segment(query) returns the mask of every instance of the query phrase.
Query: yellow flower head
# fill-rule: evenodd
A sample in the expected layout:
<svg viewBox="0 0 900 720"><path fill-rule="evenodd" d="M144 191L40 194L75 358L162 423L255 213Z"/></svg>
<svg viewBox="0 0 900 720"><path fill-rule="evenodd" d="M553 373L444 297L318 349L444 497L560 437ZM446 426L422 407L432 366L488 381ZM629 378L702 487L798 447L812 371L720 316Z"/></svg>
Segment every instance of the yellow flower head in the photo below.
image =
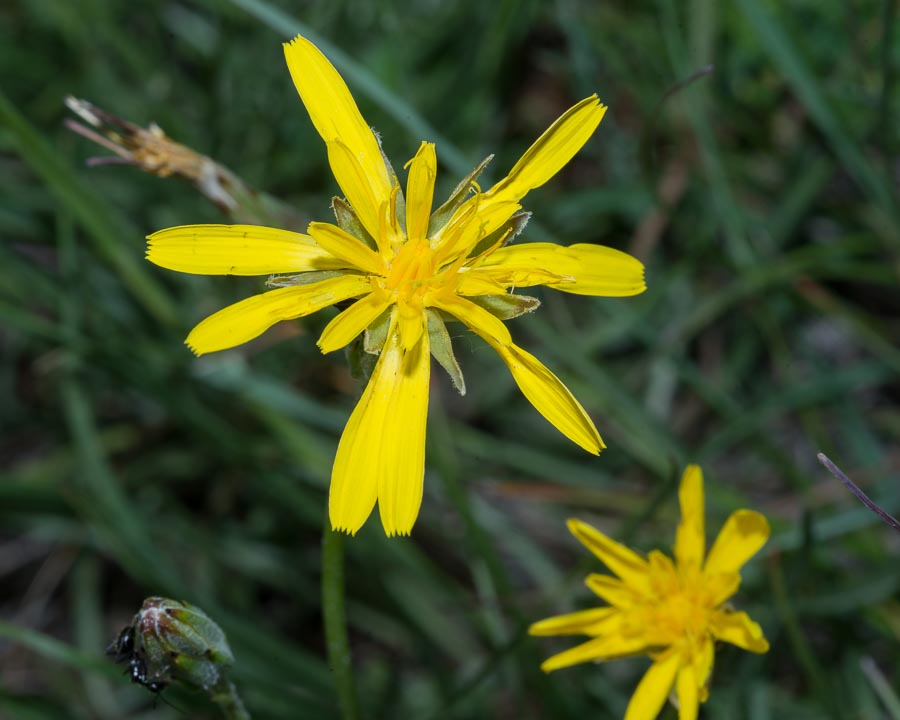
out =
<svg viewBox="0 0 900 720"><path fill-rule="evenodd" d="M311 42L299 36L283 47L291 74L314 125L325 142L332 171L347 201L336 197L333 206L338 224L312 222L306 234L255 226L195 225L165 229L150 236L147 257L153 264L187 273L247 275L295 273L268 281L275 289L231 305L200 322L185 341L197 355L233 347L251 340L279 321L298 318L343 301L356 300L327 325L317 343L324 353L340 349L364 332L365 350L380 355L367 386L342 435L333 469L329 505L332 527L355 534L377 504L386 534L409 534L417 516L422 496L425 436L431 354L447 370L461 393L465 389L443 320L459 320L498 352L526 397L564 436L596 455L604 445L589 416L560 380L533 356L514 344L503 321L534 309L538 300L513 294L511 289L543 285L574 294L617 296L635 295L645 289L642 263L625 253L588 243L564 247L549 243L505 246L524 226L529 214L521 212L521 199L555 175L591 136L607 110L594 95L574 105L545 132L502 180L483 193L475 181L487 160L463 180L445 203L432 212L436 170L435 145L423 142L409 164L405 195L391 166L339 73Z"/></svg>
<svg viewBox="0 0 900 720"><path fill-rule="evenodd" d="M741 567L764 545L770 533L767 519L754 511L738 510L729 517L704 562L705 546L703 483L700 467L692 465L685 470L679 492L682 519L675 536L674 561L656 549L644 558L585 523L573 519L568 522L569 530L617 576L591 574L585 584L610 605L546 619L531 625L531 635L587 635L593 639L545 660L541 668L547 672L584 662L606 660L647 653L655 661L640 682L628 706L625 720L650 720L656 718L674 685L681 720L695 720L700 703L707 699L707 683L712 670L715 640L724 641L755 653L764 653L770 648L758 624L743 612L736 612L723 605L739 588Z"/></svg>

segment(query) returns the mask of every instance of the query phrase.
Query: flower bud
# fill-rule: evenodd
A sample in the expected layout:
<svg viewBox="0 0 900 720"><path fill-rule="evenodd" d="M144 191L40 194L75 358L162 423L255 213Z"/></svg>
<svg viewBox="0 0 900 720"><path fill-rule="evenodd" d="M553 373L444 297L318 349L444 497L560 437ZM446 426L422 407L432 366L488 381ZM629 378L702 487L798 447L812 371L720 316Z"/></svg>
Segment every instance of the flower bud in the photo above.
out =
<svg viewBox="0 0 900 720"><path fill-rule="evenodd" d="M187 603L159 597L151 597L146 599L130 625L124 629L117 640L108 648L107 653L115 656L116 662L128 662L132 680L147 687L154 692L160 692L169 682L180 681L208 693L226 683L225 672L234 660L223 631L200 609Z"/></svg>

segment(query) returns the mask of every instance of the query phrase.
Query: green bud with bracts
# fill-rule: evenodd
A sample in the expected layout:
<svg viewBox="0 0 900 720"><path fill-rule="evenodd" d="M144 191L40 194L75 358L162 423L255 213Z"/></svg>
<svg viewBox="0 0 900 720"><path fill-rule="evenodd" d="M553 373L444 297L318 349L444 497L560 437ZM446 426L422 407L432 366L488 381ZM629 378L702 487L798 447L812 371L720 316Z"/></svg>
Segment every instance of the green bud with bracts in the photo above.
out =
<svg viewBox="0 0 900 720"><path fill-rule="evenodd" d="M116 662L127 662L132 681L144 686L153 692L159 693L170 683L177 682L202 691L223 708L228 717L249 718L233 686L227 678L227 671L235 660L222 629L199 608L188 603L160 597L150 597L145 600L140 609L107 650Z"/></svg>

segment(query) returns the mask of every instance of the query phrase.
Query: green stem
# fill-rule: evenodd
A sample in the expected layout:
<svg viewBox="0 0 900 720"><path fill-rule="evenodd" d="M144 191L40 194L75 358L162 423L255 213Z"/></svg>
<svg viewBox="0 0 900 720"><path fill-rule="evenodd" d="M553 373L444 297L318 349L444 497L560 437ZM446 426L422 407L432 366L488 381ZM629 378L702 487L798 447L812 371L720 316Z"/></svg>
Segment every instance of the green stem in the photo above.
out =
<svg viewBox="0 0 900 720"><path fill-rule="evenodd" d="M359 715L352 671L351 656L347 628L344 597L344 538L342 534L332 530L327 512L326 513L323 530L322 547L322 603L328 662L333 673L341 714L342 720L357 720Z"/></svg>
<svg viewBox="0 0 900 720"><path fill-rule="evenodd" d="M210 696L211 700L220 707L226 720L251 720L251 716L245 707L240 697L234 684L227 679L223 677L213 690Z"/></svg>

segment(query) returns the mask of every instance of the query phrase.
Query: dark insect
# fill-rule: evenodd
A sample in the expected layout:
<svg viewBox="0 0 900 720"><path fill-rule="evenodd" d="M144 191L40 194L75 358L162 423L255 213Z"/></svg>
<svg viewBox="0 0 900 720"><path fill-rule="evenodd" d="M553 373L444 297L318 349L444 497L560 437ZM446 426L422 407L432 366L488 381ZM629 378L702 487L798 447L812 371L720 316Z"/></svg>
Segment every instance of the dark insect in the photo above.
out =
<svg viewBox="0 0 900 720"><path fill-rule="evenodd" d="M128 662L127 673L131 675L131 681L145 687L150 691L158 694L164 690L167 683L157 679L149 679L145 660L143 656L143 650L135 647L135 627L130 625L123 629L116 640L106 649L106 654L112 657L115 663Z"/></svg>

